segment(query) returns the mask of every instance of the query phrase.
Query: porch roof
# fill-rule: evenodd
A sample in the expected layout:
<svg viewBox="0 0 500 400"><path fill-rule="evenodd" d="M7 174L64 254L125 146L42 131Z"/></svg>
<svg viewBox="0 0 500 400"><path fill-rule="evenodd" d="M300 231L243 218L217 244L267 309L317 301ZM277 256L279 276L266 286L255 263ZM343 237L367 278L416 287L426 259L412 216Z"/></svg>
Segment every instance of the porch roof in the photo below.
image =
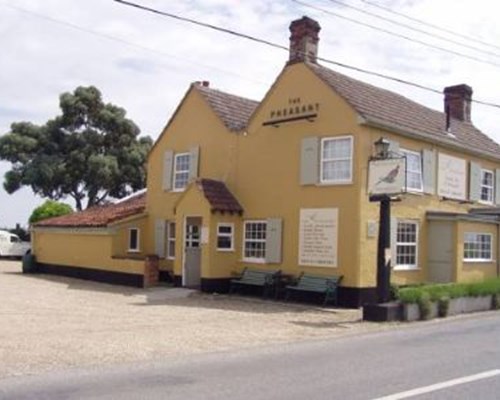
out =
<svg viewBox="0 0 500 400"><path fill-rule="evenodd" d="M209 203L211 207L211 212L225 212L242 214L244 210L234 195L229 190L223 182L211 179L201 178L196 181L197 186Z"/></svg>

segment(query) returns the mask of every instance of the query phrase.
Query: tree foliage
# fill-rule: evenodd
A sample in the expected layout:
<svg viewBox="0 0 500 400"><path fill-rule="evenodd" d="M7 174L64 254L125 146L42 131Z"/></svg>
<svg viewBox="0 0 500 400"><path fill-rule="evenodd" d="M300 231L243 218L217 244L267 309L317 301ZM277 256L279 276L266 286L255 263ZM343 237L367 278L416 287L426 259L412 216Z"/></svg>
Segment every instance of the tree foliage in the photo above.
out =
<svg viewBox="0 0 500 400"><path fill-rule="evenodd" d="M47 200L41 205L35 208L29 218L29 223L32 224L48 218L70 214L74 211L71 206L65 203L58 202L53 200Z"/></svg>
<svg viewBox="0 0 500 400"><path fill-rule="evenodd" d="M109 103L104 103L100 92L96 87L77 87L73 93L65 93L60 96L60 107L62 114L40 126L27 122L12 123L10 132L0 137L0 159L8 161L12 164L11 169L5 174L4 189L11 194L23 186L30 186L35 194L54 200L59 200L69 196L75 200L77 211L82 209L87 198L86 208L103 203L108 196L120 198L145 187L145 161L152 144L151 137L138 137L140 130L134 122L126 117L126 110Z"/></svg>

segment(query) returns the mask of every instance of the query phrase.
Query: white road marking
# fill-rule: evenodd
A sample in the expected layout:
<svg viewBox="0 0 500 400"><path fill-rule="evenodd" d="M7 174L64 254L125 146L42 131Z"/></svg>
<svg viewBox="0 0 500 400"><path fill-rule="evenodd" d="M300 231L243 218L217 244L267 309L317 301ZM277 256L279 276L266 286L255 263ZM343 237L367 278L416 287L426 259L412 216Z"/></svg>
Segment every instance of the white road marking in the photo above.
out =
<svg viewBox="0 0 500 400"><path fill-rule="evenodd" d="M431 392L440 390L454 386L467 383L489 378L500 375L500 369L496 369L494 370L487 371L477 374L463 377L431 385L402 392L383 397L378 398L372 400L398 400L407 398Z"/></svg>

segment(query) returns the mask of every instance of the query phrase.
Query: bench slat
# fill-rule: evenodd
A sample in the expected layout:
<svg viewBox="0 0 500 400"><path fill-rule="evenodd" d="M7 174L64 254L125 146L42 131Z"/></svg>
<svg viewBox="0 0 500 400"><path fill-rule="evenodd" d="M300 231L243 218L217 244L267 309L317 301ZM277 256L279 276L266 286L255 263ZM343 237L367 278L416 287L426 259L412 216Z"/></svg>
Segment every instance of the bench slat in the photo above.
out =
<svg viewBox="0 0 500 400"><path fill-rule="evenodd" d="M335 304L336 302L337 288L343 276L319 276L302 273L304 274L300 275L296 284L286 286L286 299L288 299L292 291L298 292L299 291L321 293L325 294L324 306L331 299L335 300Z"/></svg>
<svg viewBox="0 0 500 400"><path fill-rule="evenodd" d="M241 277L237 279L232 279L230 282L230 293L234 292L235 286L243 285L256 286L263 287L263 295L266 296L270 289L274 289L276 284L277 278L281 272L280 270L262 270L246 267L243 271Z"/></svg>

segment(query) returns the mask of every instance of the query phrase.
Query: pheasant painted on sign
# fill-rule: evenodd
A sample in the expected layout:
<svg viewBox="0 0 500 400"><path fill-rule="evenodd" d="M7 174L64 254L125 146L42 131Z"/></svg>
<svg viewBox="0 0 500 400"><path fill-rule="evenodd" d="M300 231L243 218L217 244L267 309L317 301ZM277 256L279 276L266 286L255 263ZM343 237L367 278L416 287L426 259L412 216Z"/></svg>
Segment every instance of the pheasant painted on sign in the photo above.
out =
<svg viewBox="0 0 500 400"><path fill-rule="evenodd" d="M399 173L400 167L399 163L398 165L388 172L384 177L380 178L376 184L377 185L381 184L382 183L394 183Z"/></svg>

